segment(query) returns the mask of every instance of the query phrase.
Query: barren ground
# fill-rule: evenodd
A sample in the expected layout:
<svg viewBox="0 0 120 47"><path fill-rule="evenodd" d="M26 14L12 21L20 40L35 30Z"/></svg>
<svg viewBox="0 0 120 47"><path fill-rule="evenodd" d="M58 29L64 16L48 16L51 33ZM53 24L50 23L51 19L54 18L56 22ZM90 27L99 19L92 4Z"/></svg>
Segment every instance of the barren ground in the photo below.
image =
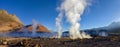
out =
<svg viewBox="0 0 120 47"><path fill-rule="evenodd" d="M89 39L78 39L72 40L69 38L62 38L58 39L54 38L11 38L1 37L0 40L0 47L120 47L120 35L111 35L113 36L103 37L96 37Z"/></svg>

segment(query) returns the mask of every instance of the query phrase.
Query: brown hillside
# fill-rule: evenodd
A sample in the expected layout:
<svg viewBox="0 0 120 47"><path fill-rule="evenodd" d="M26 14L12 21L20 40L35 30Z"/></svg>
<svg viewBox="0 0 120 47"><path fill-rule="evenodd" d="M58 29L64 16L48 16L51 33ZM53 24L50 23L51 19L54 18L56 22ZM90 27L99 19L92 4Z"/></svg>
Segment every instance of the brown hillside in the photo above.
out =
<svg viewBox="0 0 120 47"><path fill-rule="evenodd" d="M3 32L4 34L4 32L17 31L23 31L21 30L25 27L24 26L20 20L19 21L19 17L18 19L14 14L8 14L7 11L3 10L0 10L0 33ZM38 25L37 30L39 32L50 32L47 28L42 25ZM28 30L28 31L32 31L32 25L27 25L29 26L26 26Z"/></svg>
<svg viewBox="0 0 120 47"><path fill-rule="evenodd" d="M37 27L37 31L40 32L50 32L47 28L42 25L38 25ZM32 31L32 25L27 25L26 28L30 31Z"/></svg>
<svg viewBox="0 0 120 47"><path fill-rule="evenodd" d="M0 32L6 32L19 29L19 28L23 27L23 25L21 21L14 15L12 14L8 14L7 11L3 10L0 10Z"/></svg>

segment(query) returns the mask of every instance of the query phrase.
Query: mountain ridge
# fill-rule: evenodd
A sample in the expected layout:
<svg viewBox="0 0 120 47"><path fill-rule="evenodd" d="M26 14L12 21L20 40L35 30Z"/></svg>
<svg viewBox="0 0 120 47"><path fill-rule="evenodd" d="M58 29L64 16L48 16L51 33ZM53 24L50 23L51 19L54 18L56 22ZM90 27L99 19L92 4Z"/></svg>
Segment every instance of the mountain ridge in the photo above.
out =
<svg viewBox="0 0 120 47"><path fill-rule="evenodd" d="M3 33L15 31L22 31L23 29L26 25L23 24L17 16L13 14L9 14L8 12L4 10L0 10L0 33ZM42 25L43 26L38 26L37 31L40 32L50 32L47 28ZM32 31L32 25L28 27L27 26L28 31Z"/></svg>

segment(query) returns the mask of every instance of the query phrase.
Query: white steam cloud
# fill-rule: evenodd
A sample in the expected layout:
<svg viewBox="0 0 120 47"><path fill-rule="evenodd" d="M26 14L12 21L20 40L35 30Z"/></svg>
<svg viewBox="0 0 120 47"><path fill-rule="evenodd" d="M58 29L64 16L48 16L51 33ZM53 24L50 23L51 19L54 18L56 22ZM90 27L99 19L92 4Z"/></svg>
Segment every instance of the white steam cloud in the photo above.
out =
<svg viewBox="0 0 120 47"><path fill-rule="evenodd" d="M80 26L79 21L82 19L79 17L83 14L84 10L89 4L88 4L87 0L64 0L59 8L60 13L59 14L57 18L56 19L56 25L58 28L58 38L60 38L62 33L61 21L64 14L65 14L65 17L66 15L67 20L70 24L71 25L69 29L70 38L72 39L81 38L79 39L86 38L92 38L90 36L83 32L80 32Z"/></svg>
<svg viewBox="0 0 120 47"><path fill-rule="evenodd" d="M61 22L62 20L63 15L61 11L56 19L56 25L58 29L58 38L61 38L62 32Z"/></svg>

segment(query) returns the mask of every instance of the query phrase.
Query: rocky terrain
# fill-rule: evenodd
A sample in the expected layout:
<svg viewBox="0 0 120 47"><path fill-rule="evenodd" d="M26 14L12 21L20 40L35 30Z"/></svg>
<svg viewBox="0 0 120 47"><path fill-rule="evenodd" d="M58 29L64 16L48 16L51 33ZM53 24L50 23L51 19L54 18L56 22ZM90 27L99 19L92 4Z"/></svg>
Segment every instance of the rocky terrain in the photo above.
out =
<svg viewBox="0 0 120 47"><path fill-rule="evenodd" d="M4 33L14 31L22 31L24 27L26 27L28 31L32 31L32 25L27 25L27 26L22 23L18 17L17 17L13 14L8 14L8 12L4 10L0 10L0 33ZM50 32L47 28L42 25L38 25L37 30L39 32Z"/></svg>
<svg viewBox="0 0 120 47"><path fill-rule="evenodd" d="M79 39L71 40L71 39L66 37L64 38L56 39L58 38L0 38L0 46L4 47L2 46L7 47L119 47L120 45L120 35L117 35L113 34L107 37L102 37L98 36L90 39Z"/></svg>

